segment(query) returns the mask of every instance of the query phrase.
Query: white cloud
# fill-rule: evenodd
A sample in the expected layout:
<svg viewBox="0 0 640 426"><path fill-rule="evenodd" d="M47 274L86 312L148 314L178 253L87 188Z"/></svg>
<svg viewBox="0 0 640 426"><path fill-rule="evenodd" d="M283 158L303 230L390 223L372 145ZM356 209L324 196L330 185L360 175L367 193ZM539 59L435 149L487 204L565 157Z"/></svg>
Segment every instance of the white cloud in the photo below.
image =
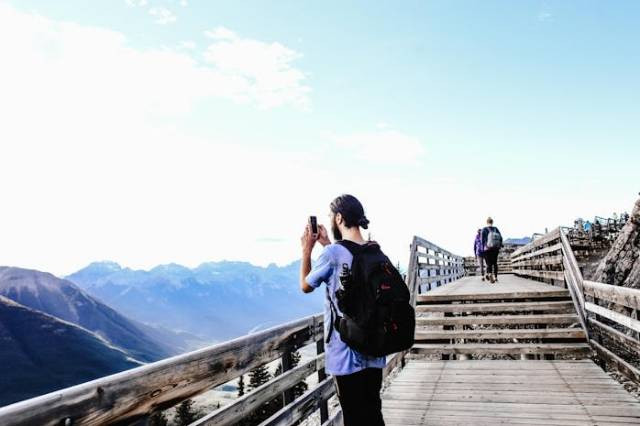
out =
<svg viewBox="0 0 640 426"><path fill-rule="evenodd" d="M203 33L209 38L220 40L235 40L239 37L232 31L224 27L218 27L210 31L209 29Z"/></svg>
<svg viewBox="0 0 640 426"><path fill-rule="evenodd" d="M144 7L148 5L148 1L146 0L126 0L126 2L127 6L132 7Z"/></svg>
<svg viewBox="0 0 640 426"><path fill-rule="evenodd" d="M385 126L382 127L378 126L378 130L374 131L360 132L347 135L336 136L332 137L338 146L338 151L343 152L347 151L358 160L368 163L381 164L408 165L419 164L425 153L424 146L420 140L407 134L394 130L389 129Z"/></svg>
<svg viewBox="0 0 640 426"><path fill-rule="evenodd" d="M542 11L538 13L537 17L538 21L545 22L549 22L553 20L553 14L547 11Z"/></svg>
<svg viewBox="0 0 640 426"><path fill-rule="evenodd" d="M196 43L192 41L182 41L179 45L181 48L189 50L193 50L196 49Z"/></svg>
<svg viewBox="0 0 640 426"><path fill-rule="evenodd" d="M183 7L187 7L188 5L188 1L186 0L180 0L180 5Z"/></svg>
<svg viewBox="0 0 640 426"><path fill-rule="evenodd" d="M155 22L161 25L169 24L175 22L177 19L176 15L168 9L164 7L153 7L149 9L149 14L155 18Z"/></svg>
<svg viewBox="0 0 640 426"><path fill-rule="evenodd" d="M268 43L253 39L241 37L234 32L224 27L219 27L204 33L207 37L212 39L213 43L208 46L204 54L205 61L226 76L235 76L237 84L246 88L247 100L255 102L264 107L274 107L289 103L304 108L309 106L308 95L311 89L304 84L305 74L291 64L302 55L277 42Z"/></svg>

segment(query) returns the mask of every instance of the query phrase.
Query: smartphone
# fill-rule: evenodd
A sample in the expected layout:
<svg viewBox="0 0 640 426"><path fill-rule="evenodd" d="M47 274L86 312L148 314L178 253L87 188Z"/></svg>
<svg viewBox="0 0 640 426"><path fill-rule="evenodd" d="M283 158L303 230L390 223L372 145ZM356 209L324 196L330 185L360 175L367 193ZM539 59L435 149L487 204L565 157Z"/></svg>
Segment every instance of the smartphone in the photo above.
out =
<svg viewBox="0 0 640 426"><path fill-rule="evenodd" d="M317 220L316 216L310 216L309 218L309 222L311 226L312 232L314 234L318 234L318 231Z"/></svg>

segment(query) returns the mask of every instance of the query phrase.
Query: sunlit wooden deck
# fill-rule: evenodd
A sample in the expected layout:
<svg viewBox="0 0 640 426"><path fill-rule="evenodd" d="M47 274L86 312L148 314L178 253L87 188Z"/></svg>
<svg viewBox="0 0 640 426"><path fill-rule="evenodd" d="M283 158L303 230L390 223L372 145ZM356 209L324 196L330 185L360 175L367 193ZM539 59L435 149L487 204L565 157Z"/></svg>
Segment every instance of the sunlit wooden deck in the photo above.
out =
<svg viewBox="0 0 640 426"><path fill-rule="evenodd" d="M475 276L465 277L458 280L439 287L434 288L428 292L429 299L433 301L440 300L446 300L455 295L455 300L463 300L468 297L470 299L478 299L484 295L491 296L491 298L503 298L552 297L568 295L568 291L563 288L509 274L505 275L499 275L499 281L493 284L486 281L482 281L480 276Z"/></svg>
<svg viewBox="0 0 640 426"><path fill-rule="evenodd" d="M590 360L567 361L479 360L457 361L432 361L410 360L394 379L382 395L384 420L387 426L400 425L483 425L506 424L549 425L640 425L640 402Z"/></svg>

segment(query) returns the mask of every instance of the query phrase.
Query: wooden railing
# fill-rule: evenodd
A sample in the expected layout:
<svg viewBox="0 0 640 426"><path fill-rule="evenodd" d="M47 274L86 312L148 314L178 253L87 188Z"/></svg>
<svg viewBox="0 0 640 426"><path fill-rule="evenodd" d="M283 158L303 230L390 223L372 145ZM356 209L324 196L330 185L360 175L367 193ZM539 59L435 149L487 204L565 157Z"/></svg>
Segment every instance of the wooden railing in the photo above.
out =
<svg viewBox="0 0 640 426"><path fill-rule="evenodd" d="M640 360L640 322L637 317L640 309L640 290L617 286L591 281L583 281L586 300L585 307L588 313L588 322L593 336L591 343L603 361L614 364L624 375L640 384L640 370L637 365ZM631 364L627 360L636 360L636 365Z"/></svg>
<svg viewBox="0 0 640 426"><path fill-rule="evenodd" d="M339 409L330 416L326 401L336 393L333 379L324 372L324 323L322 313L195 351L170 358L0 408L0 426L34 425L143 425L155 413L172 407L187 399L234 380L256 367L280 360L283 372L264 384L198 420L191 426L234 424L273 398L282 395L283 407L260 425L263 426L293 424L319 410L320 423L324 426L342 424L342 414ZM438 262L439 279L446 282L457 270L448 252L440 250L438 255L434 255ZM316 355L292 368L292 352L302 347L315 344ZM383 373L384 379L396 368L404 367L406 351L388 356ZM293 398L292 387L313 374L317 374L317 384L297 398ZM418 271L414 266L408 275L414 282ZM412 250L411 259L418 258ZM408 288L413 294L413 284Z"/></svg>
<svg viewBox="0 0 640 426"><path fill-rule="evenodd" d="M407 283L412 293L412 302L415 307L415 296L431 289L456 280L464 276L464 261L463 257L455 255L448 251L420 237L414 236L410 249L410 255L409 266L407 276Z"/></svg>
<svg viewBox="0 0 640 426"><path fill-rule="evenodd" d="M640 307L640 290L585 280L568 238L564 230L557 228L516 251L512 255L511 260L514 273L565 287L569 290L579 319L586 333L589 342L604 362L614 364L621 373L640 384L640 369L627 360L640 361L640 321L638 320Z"/></svg>
<svg viewBox="0 0 640 426"><path fill-rule="evenodd" d="M287 359L292 351L315 342L318 346L318 356L274 379L268 385L253 392L254 400L242 403L249 409L258 405L258 400L276 396L284 391L288 383L295 379L301 379L318 371L320 386L327 387L323 370L324 360L322 353L323 319L321 315L315 315L205 348L149 364L109 376L0 408L0 422L3 426L20 425L81 425L130 424L150 416L153 412L167 408L236 378L257 366L271 362L280 358ZM237 414L226 410L220 421L213 424L228 424L238 418Z"/></svg>

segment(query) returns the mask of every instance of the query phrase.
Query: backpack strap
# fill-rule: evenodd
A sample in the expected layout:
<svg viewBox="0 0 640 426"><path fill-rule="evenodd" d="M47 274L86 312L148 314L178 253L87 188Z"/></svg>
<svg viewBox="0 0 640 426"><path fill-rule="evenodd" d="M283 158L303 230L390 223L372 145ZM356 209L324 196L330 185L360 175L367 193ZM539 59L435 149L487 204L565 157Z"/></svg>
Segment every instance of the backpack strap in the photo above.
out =
<svg viewBox="0 0 640 426"><path fill-rule="evenodd" d="M330 340L334 328L338 329L337 328L336 321L338 320L339 316L331 298L330 295L328 286L325 286L326 290L326 294L330 304L330 322L329 331L326 338L325 343L328 344Z"/></svg>
<svg viewBox="0 0 640 426"><path fill-rule="evenodd" d="M362 246L359 244L352 241L346 240L340 240L335 243L339 245L340 245L347 249L352 255L354 255L362 251Z"/></svg>
<svg viewBox="0 0 640 426"><path fill-rule="evenodd" d="M368 241L364 244L359 244L349 240L340 240L335 243L342 246L345 248L354 256L361 253L367 249L375 246L379 248L379 246L376 242L372 241Z"/></svg>

